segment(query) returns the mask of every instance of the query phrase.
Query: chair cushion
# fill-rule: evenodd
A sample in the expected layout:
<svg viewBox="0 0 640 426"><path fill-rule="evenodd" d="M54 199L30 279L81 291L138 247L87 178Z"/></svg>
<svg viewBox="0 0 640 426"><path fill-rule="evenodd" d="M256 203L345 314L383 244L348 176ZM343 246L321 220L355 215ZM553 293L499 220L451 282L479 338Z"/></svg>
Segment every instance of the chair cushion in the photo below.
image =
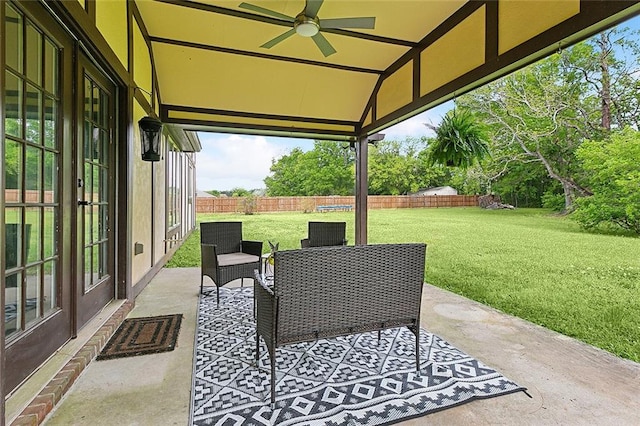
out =
<svg viewBox="0 0 640 426"><path fill-rule="evenodd" d="M218 262L219 266L226 266L242 264L258 262L260 258L257 256L240 252L232 253L218 255Z"/></svg>

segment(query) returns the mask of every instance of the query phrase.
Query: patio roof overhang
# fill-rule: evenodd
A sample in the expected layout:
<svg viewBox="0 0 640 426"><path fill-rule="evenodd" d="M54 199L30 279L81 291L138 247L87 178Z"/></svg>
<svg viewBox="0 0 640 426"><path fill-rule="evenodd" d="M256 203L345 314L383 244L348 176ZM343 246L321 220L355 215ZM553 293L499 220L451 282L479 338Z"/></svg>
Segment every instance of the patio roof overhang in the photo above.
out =
<svg viewBox="0 0 640 426"><path fill-rule="evenodd" d="M581 0L433 0L417 1L387 0L365 1L328 0L321 2L317 15L320 20L320 32L336 53L325 56L313 39L296 34L291 19L305 9L305 0L274 1L248 0L249 4L266 9L248 8L240 1L136 0L134 12L151 47L157 97L161 119L189 131L212 131L341 140L354 140L374 133L499 77L579 40L583 39L638 13L640 6L637 1ZM321 20L347 17L375 17L374 29L323 29ZM269 48L260 46L289 30L289 37Z"/></svg>

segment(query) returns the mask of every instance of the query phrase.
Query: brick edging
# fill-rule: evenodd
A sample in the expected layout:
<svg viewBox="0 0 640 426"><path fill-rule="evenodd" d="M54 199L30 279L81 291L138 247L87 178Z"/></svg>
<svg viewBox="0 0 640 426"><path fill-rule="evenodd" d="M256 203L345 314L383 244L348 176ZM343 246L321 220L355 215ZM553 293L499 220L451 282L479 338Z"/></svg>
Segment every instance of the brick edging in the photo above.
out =
<svg viewBox="0 0 640 426"><path fill-rule="evenodd" d="M101 351L109 339L118 328L134 306L134 302L126 300L114 313L76 353L48 383L11 424L11 426L36 426L41 424L54 407L62 398L86 367Z"/></svg>

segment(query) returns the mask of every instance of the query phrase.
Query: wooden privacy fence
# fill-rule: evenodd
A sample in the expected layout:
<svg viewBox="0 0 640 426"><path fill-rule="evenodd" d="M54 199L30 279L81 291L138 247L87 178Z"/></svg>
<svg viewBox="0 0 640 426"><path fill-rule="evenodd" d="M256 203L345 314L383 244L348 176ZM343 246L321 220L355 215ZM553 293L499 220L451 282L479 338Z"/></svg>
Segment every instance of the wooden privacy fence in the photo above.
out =
<svg viewBox="0 0 640 426"><path fill-rule="evenodd" d="M250 211L257 212L272 212L299 211L303 212L322 211L332 211L326 206L352 206L355 210L355 196L313 196L309 197L257 197L253 198L233 197L196 197L196 213L225 213L244 212L248 203L255 203ZM398 196L368 196L368 209L415 208L460 207L469 206L478 206L478 195L447 195L413 196L402 195Z"/></svg>

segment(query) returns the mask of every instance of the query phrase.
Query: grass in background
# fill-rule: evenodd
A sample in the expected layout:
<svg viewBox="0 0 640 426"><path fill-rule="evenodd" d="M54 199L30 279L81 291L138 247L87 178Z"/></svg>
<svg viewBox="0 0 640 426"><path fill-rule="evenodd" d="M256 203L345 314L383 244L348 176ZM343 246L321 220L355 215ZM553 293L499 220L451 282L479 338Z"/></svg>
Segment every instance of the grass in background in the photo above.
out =
<svg viewBox="0 0 640 426"><path fill-rule="evenodd" d="M622 357L640 362L640 238L583 233L574 222L541 209L485 210L474 208L445 208L441 209L417 209L371 210L369 214L369 243L424 242L428 243L425 280L429 283L599 347ZM354 244L354 213L345 212L304 214L295 212L252 215L237 214L198 215L198 221L231 220L243 221L244 238L264 241L263 251L268 252L267 240L280 243L280 250L299 248L301 239L307 235L307 222L311 220L346 221L349 244ZM195 231L177 252L167 266L199 266L199 232Z"/></svg>

